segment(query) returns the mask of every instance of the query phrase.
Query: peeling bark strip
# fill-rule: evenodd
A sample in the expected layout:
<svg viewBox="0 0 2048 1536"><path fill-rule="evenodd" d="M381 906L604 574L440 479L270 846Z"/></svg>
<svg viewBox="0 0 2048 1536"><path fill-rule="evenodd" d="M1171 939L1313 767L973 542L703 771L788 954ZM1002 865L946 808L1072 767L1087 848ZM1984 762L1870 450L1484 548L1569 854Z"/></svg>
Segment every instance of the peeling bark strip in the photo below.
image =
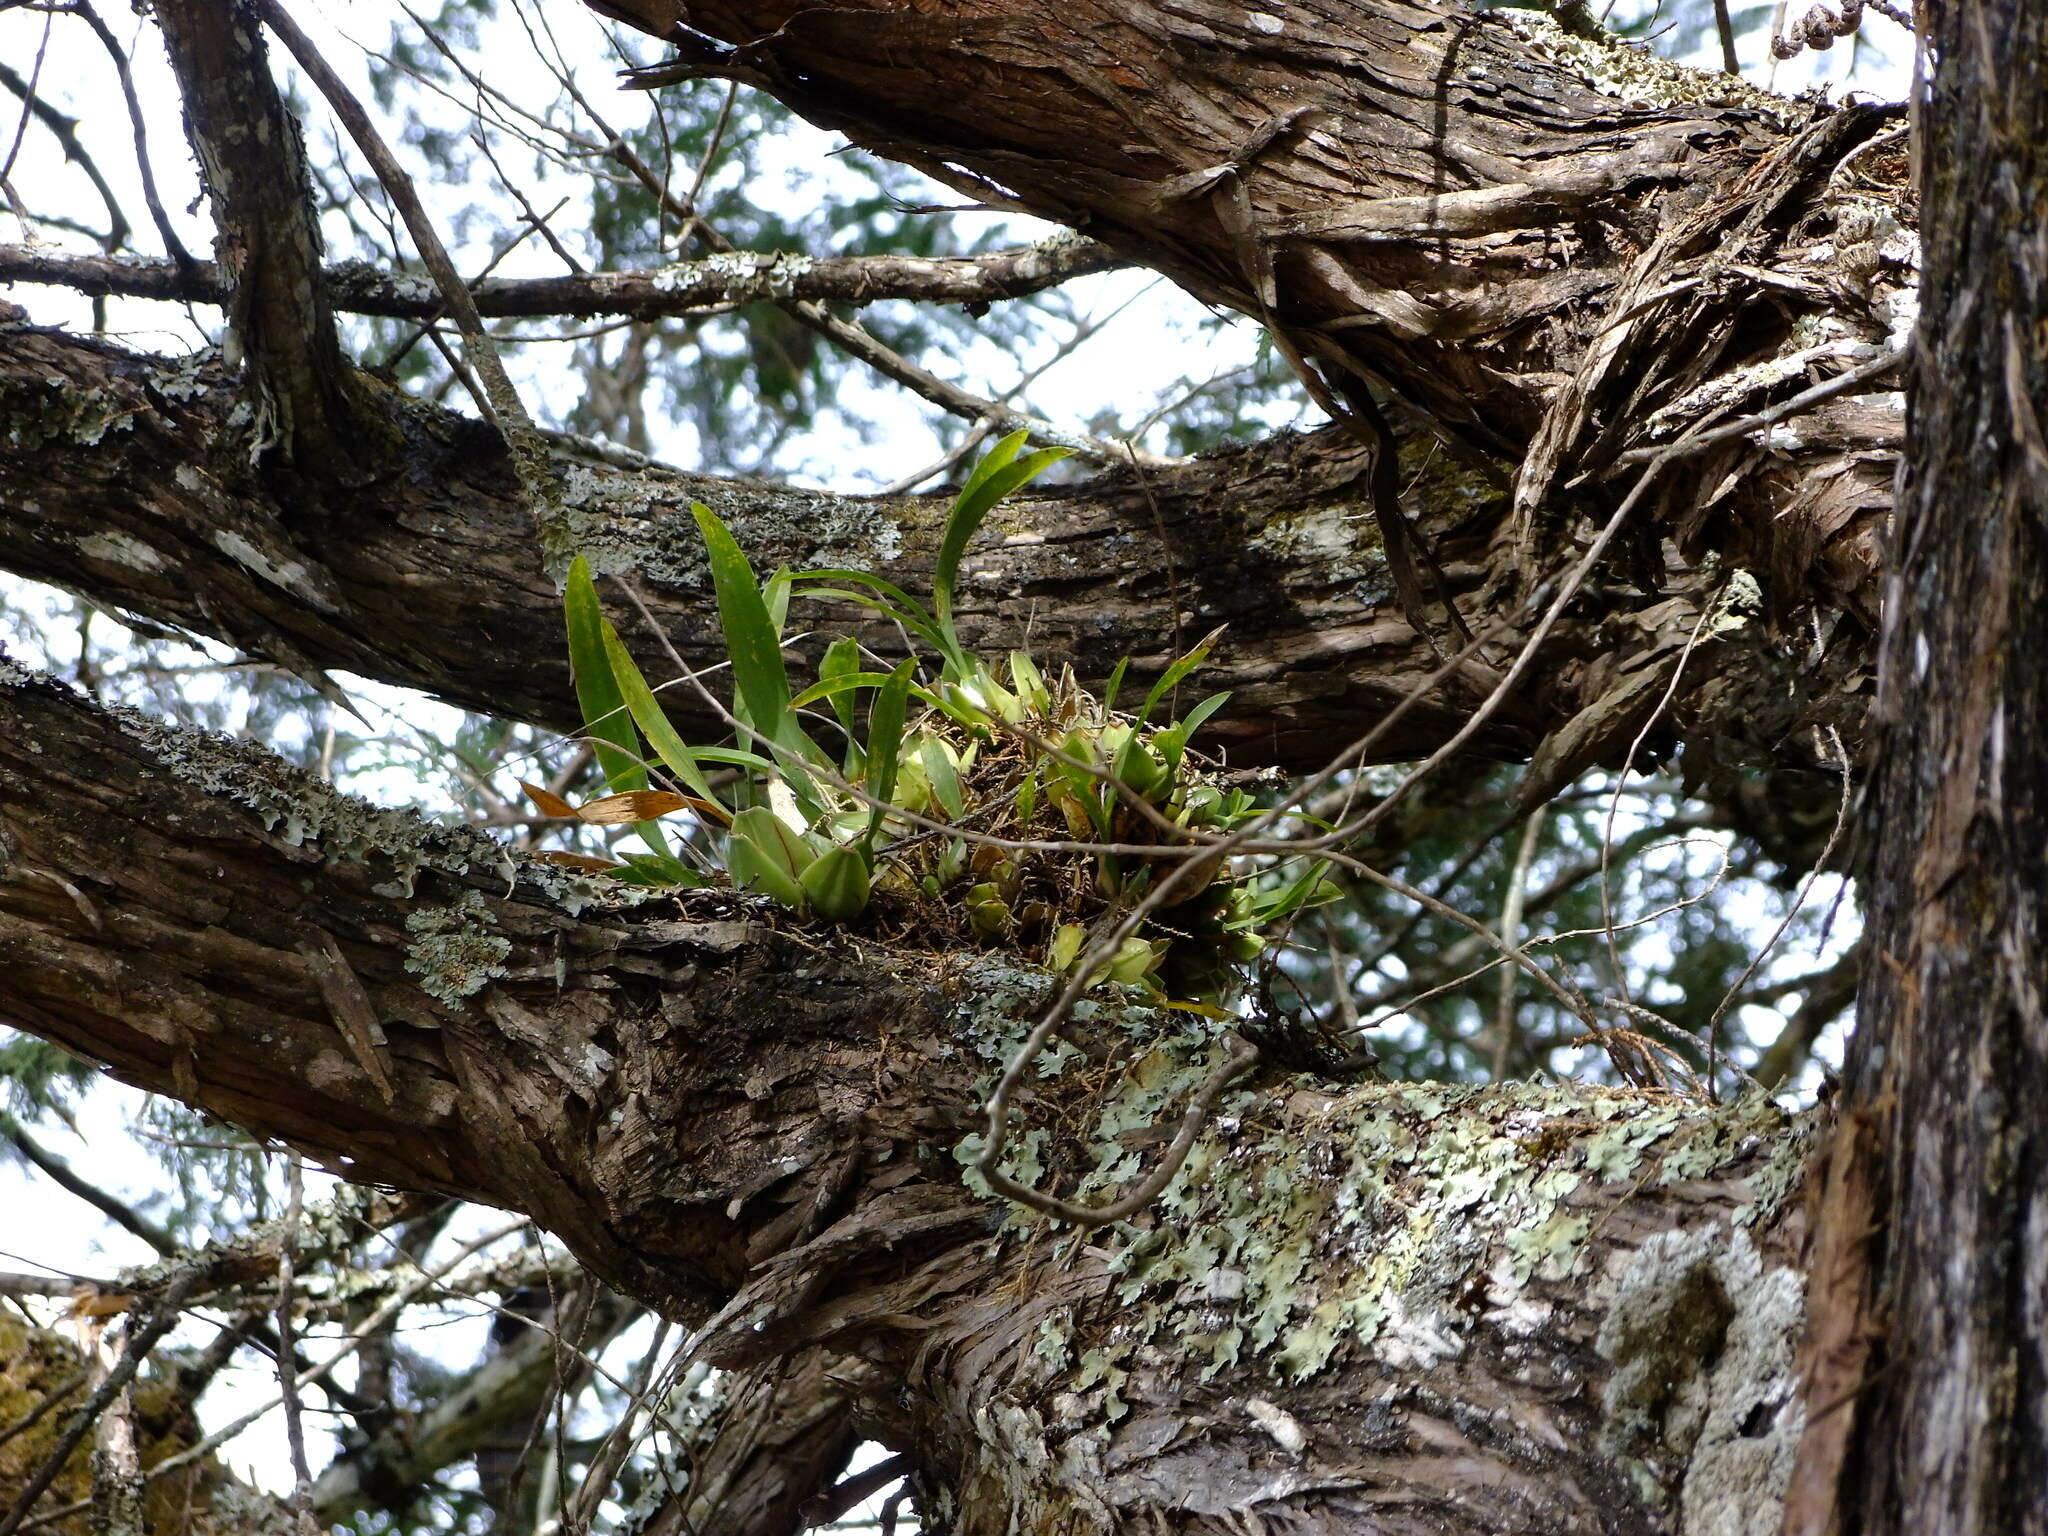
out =
<svg viewBox="0 0 2048 1536"><path fill-rule="evenodd" d="M544 573L500 445L472 420L422 406L390 405L408 444L405 470L340 494L298 476L286 488L251 470L232 383L205 361L170 363L34 329L0 328L0 564L146 618L201 632L306 673L337 667L429 692L465 708L577 729L556 592ZM1108 477L999 508L964 582L960 623L969 644L991 654L1022 643L1095 679L1132 655L1135 675L1158 674L1176 637L1231 626L1199 683L1234 695L1204 735L1241 763L1313 770L1431 674L1438 660L1399 614L1369 514L1366 455L1334 431L1215 455L1172 470ZM564 451L555 465L586 548L601 568L643 579L662 626L693 666L725 657L689 502L710 503L762 564L871 568L912 591L927 591L946 498L855 498L609 463ZM1588 596L1556 635L1531 685L1474 744L1484 754L1526 758L1544 744L1542 774L1567 776L1624 752L1707 605L1725 602L1730 578L1696 566L1669 540L1662 590L1649 597L1615 586ZM1692 661L1667 721L1704 764L1809 765L1814 725L1832 725L1853 743L1860 733L1868 636L1821 586L1809 599L1831 628L1790 634L1736 602ZM1413 492L1460 601L1478 607L1515 577L1504 497L1456 460L1420 442ZM1457 729L1487 682L1481 673L1415 708L1381 746L1387 760L1421 757ZM862 611L804 604L797 619L853 632L885 656L902 642ZM681 697L672 702L684 731L713 740L725 727ZM624 626L650 674L672 669L654 638Z"/></svg>
<svg viewBox="0 0 2048 1536"><path fill-rule="evenodd" d="M1125 265L1096 243L1062 234L1028 247L952 259L881 255L842 257L742 253L682 261L657 270L514 279L485 277L471 289L478 312L488 317L627 317L649 319L695 314L756 301L809 300L859 305L886 300L978 306L1029 295L1074 278ZM182 270L175 263L53 253L0 242L0 283L49 283L93 295L210 303L229 303L233 285L213 263ZM393 318L436 319L445 309L434 286L417 276L386 272L361 262L327 266L321 275L328 302L337 310Z"/></svg>
<svg viewBox="0 0 2048 1536"><path fill-rule="evenodd" d="M911 1455L935 1515L956 1530L1120 1531L1151 1518L1200 1530L1254 1517L1323 1530L1653 1532L1668 1500L1691 1529L1750 1529L1782 1484L1798 1423L1791 1368L1799 1293L1784 1262L1805 1138L1762 1100L1721 1110L1573 1085L1473 1089L1346 1083L1264 1068L1230 1095L1156 1212L1080 1243L970 1188L976 1108L1051 984L996 955L890 955L848 934L773 932L753 920L758 904L707 892L616 907L558 871L510 861L482 837L356 803L262 751L93 707L61 686L0 669L0 1007L10 1020L365 1178L437 1189L532 1213L613 1284L698 1328L705 1357L729 1365L855 1357L829 1373L862 1430ZM1015 1172L1088 1192L1115 1184L1220 1045L1211 1021L1099 997L1023 1102ZM358 1063L297 947L310 925L335 936L387 1036L391 1100ZM832 1475L838 1406L820 1402L822 1440L777 1475ZM761 1445L735 1424L731 1466L760 1465Z"/></svg>

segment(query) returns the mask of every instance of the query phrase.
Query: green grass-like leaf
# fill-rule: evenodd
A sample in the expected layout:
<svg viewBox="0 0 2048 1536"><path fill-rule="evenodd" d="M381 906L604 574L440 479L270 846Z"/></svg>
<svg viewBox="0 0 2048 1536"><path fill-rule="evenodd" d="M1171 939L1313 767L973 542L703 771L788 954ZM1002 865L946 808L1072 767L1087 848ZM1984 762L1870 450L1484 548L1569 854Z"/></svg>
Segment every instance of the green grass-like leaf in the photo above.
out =
<svg viewBox="0 0 2048 1536"><path fill-rule="evenodd" d="M885 814L884 808L895 791L914 658L907 658L892 671L878 689L870 706L867 751L869 770L867 789L874 802L862 846L870 855Z"/></svg>
<svg viewBox="0 0 2048 1536"><path fill-rule="evenodd" d="M602 623L602 643L627 709L661 761L694 794L712 803L721 803L704 776L695 753L674 729L639 670L609 623Z"/></svg>
<svg viewBox="0 0 2048 1536"><path fill-rule="evenodd" d="M965 813L964 800L956 768L938 739L928 737L921 746L920 758L936 799L951 819L958 821Z"/></svg>
<svg viewBox="0 0 2048 1536"><path fill-rule="evenodd" d="M693 503L691 509L706 543L722 630L727 644L735 688L735 712L751 730L769 742L793 748L790 691L776 623L751 566L726 526L702 503Z"/></svg>
<svg viewBox="0 0 2048 1536"><path fill-rule="evenodd" d="M609 626L603 616L587 560L579 554L571 563L563 595L573 676L586 737L590 740L608 789L616 794L648 788L647 772L640 760L640 744L608 657L604 637Z"/></svg>
<svg viewBox="0 0 2048 1536"><path fill-rule="evenodd" d="M1017 458L1028 434L1020 429L1000 440L978 464L961 491L944 528L933 578L933 611L939 633L938 642L950 674L957 676L965 672L968 662L953 623L953 600L958 569L968 543L996 504L1068 454L1064 449L1045 449Z"/></svg>
<svg viewBox="0 0 2048 1536"><path fill-rule="evenodd" d="M589 739L608 789L615 794L647 789L647 771L641 759L640 742L620 688L606 638L616 641L615 631L603 615L587 560L579 554L572 560L564 590L564 605L574 683ZM655 822L639 822L635 829L659 859L673 859L665 837Z"/></svg>
<svg viewBox="0 0 2048 1536"><path fill-rule="evenodd" d="M940 632L933 617L923 606L894 584L870 574L841 568L819 568L795 574L792 580L798 583L851 583L871 590L863 592L840 586L819 585L802 590L799 595L852 602L892 619L936 649L943 645Z"/></svg>
<svg viewBox="0 0 2048 1536"><path fill-rule="evenodd" d="M1223 633L1225 627L1219 626L1200 641L1190 650L1170 664L1149 692L1137 716L1139 724L1145 723L1162 698L1192 672L1204 663Z"/></svg>

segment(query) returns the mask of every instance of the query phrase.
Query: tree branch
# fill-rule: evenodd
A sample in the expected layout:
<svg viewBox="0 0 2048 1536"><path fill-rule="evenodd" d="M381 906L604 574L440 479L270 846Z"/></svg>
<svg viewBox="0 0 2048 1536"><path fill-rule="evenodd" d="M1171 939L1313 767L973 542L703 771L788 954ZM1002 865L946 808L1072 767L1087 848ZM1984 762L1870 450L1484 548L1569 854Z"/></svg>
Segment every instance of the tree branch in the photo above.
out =
<svg viewBox="0 0 2048 1536"><path fill-rule="evenodd" d="M982 305L1035 294L1070 279L1125 265L1095 242L1058 236L1035 245L969 257L934 258L894 255L827 257L751 254L682 261L656 271L597 273L526 279L486 278L471 288L478 312L486 317L622 317L653 319L715 312L740 304L788 299L851 304L886 301ZM0 282L49 283L93 295L214 304L227 303L231 285L212 262L181 272L176 263L60 253L0 243ZM443 313L438 293L416 278L352 262L323 270L327 300L336 311L428 321Z"/></svg>
<svg viewBox="0 0 2048 1536"><path fill-rule="evenodd" d="M362 806L259 750L92 707L59 684L0 670L0 947L10 1021L111 1064L120 1076L279 1136L356 1176L445 1190L531 1213L614 1285L696 1328L696 1357L740 1370L823 1351L869 1362L830 1379L852 1397L852 1424L915 1457L922 1486L946 1486L962 1509L1097 1511L1081 1529L1107 1531L1163 1497L1191 1521L1207 1488L1258 1489L1259 1509L1305 1511L1336 1485L1426 1501L1435 1529L1475 1533L1533 1517L1558 1532L1649 1528L1640 1485L1599 1445L1608 1379L1699 1377L1696 1401L1740 1404L1686 1456L1744 1454L1785 1434L1792 1372L1714 1379L1718 1334L1678 1362L1635 1357L1637 1332L1600 1330L1609 1290L1574 1277L1579 1265L1646 1287L1628 1255L1673 1227L1657 1253L1712 1269L1731 1240L1730 1311L1797 1327L1765 1231L1800 1145L1767 1103L1709 1109L1575 1085L1416 1097L1409 1088L1258 1073L1207 1129L1156 1233L1114 1231L1086 1246L1039 1243L1028 1221L1000 1233L1001 1204L963 1185L964 1135L996 1069L1055 984L997 955L921 956L848 931L772 932L754 922L755 902L708 891L620 906L557 871L508 859L477 835ZM1067 1127L1038 1147L1049 1179L1088 1190L1116 1184L1146 1097L1200 1077L1217 1026L1107 997L1068 1029L1085 1070L1054 1070L1022 1089L1033 1124ZM353 1060L294 946L311 926L334 934L384 1024L393 1100ZM1408 1407L1365 1468L1316 1407L1377 1391ZM1019 1459L1017 1437L1051 1433L1025 1405L1056 1404L1066 1426L1099 1425L1121 1448L1109 1471L1092 1454ZM801 1503L833 1473L846 1430L831 1411L774 1485ZM1256 1395L1258 1415L1186 1416L1206 1350L1231 1401ZM1248 1234L1241 1213L1289 1175L1300 1197ZM775 1442L739 1437L735 1464L776 1463ZM1530 1329L1544 1340L1540 1377L1526 1376ZM1726 1237L1728 1220L1756 1221L1756 1240ZM1474 1180L1515 1194L1473 1204Z"/></svg>
<svg viewBox="0 0 2048 1536"><path fill-rule="evenodd" d="M358 470L381 422L366 409L340 346L319 265L321 247L299 131L271 76L263 33L248 0L163 0L156 12L183 98L188 135L204 173L218 231L216 245L232 284L229 321L251 384L259 420L254 447L260 453L276 445L293 463L347 473Z"/></svg>
<svg viewBox="0 0 2048 1536"><path fill-rule="evenodd" d="M401 408L411 452L406 475L377 480L311 514L250 471L233 388L208 365L172 365L33 330L0 331L0 414L19 425L0 441L0 565L152 619L193 629L304 672L337 667L428 691L463 707L578 730L557 606L499 445L473 421L420 406ZM971 559L960 619L968 643L990 653L1021 644L1098 679L1129 654L1136 675L1161 671L1176 629L1231 625L1202 685L1234 694L1209 731L1240 762L1310 769L1434 670L1436 655L1400 615L1361 492L1366 456L1334 432L1088 483L1007 506ZM658 622L694 667L725 656L687 505L707 501L764 564L871 568L913 591L927 591L946 499L845 497L592 461L563 450L554 472L572 491L585 547L599 566L644 577ZM1573 750L1586 762L1626 747L1627 712L1595 708L1680 645L1716 583L1668 544L1663 590L1646 597L1614 587L1579 604L1525 693L1488 725L1475 751L1526 757L1548 733L1576 719ZM1859 623L1836 621L1834 643L1817 657L1805 640L1757 623L1722 636L1718 668L1697 668L1673 718L1690 739L1731 728L1747 752L1806 761L1809 723L1831 723L1856 740L1868 643ZM1455 594L1469 604L1514 578L1502 497L1458 460L1418 444L1415 490ZM1388 760L1418 757L1446 739L1483 686L1418 706L1381 745ZM900 638L862 612L802 604L796 619L853 631L880 654L900 653ZM1853 530L1850 551L1812 553L1804 567L1813 603L1829 603L1822 571L1861 569ZM677 698L680 727L704 740L723 733L721 721ZM628 639L653 672L668 670L653 637L630 625Z"/></svg>

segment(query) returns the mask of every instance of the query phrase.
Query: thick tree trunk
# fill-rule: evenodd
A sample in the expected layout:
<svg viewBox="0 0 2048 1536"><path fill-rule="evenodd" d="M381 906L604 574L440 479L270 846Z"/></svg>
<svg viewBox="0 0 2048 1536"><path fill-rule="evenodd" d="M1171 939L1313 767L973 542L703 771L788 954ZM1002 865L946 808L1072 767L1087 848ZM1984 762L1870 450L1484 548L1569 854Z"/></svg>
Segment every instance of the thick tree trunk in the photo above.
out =
<svg viewBox="0 0 2048 1536"><path fill-rule="evenodd" d="M1569 517L1634 478L1631 452L1786 393L1785 383L1871 357L1902 333L1915 256L1896 159L1849 163L1884 121L1868 108L1819 115L1719 74L1686 70L1609 39L1577 38L1530 10L1473 11L1401 0L1274 0L1255 9L1173 0L1012 0L940 11L899 0L604 0L598 5L678 44L677 62L645 72L649 83L714 74L757 82L817 121L966 189L1071 225L1209 299L1262 319L1356 401L1364 379L1382 381L1445 430L1520 467L1515 492L1523 560L1547 572ZM1713 543L1775 586L1872 540L1886 501L1883 410L1859 427L1802 414L1765 457L1748 442L1664 498L1682 536L1713 520Z"/></svg>
<svg viewBox="0 0 2048 1536"><path fill-rule="evenodd" d="M11 1020L110 1063L119 1075L290 1141L360 1177L446 1191L533 1213L611 1283L697 1328L704 1357L736 1368L821 1352L866 1363L832 1371L851 1424L914 1457L929 1508L964 1531L1219 1530L1290 1516L1317 1530L1701 1531L1782 1484L1798 1429L1790 1360L1802 1317L1793 1257L1803 1136L1761 1100L1722 1110L1569 1084L1479 1090L1352 1083L1270 1062L1230 1094L1156 1210L1081 1241L978 1192L968 1174L982 1099L1049 986L1000 956L891 952L856 934L778 933L750 900L701 893L621 907L541 866L508 862L484 840L355 803L263 753L96 709L54 683L0 673L0 962ZM1100 1000L1027 1094L1014 1172L1103 1198L1158 1154L1159 1132L1219 1050L1222 1024ZM829 1478L844 1447L838 1407L817 1405L817 1440L738 1425L727 1459L783 1478L766 1502L793 1520L804 1466Z"/></svg>
<svg viewBox="0 0 2048 1536"><path fill-rule="evenodd" d="M2038 5L1965 0L1935 7L1932 45L1940 62L1920 152L1930 235L1909 438L1911 457L1892 554L1877 759L1865 828L1873 859L1869 966L1848 1071L1847 1117L1833 1161L1846 1201L1832 1207L1822 1249L1837 1262L1816 1274L1816 1332L1834 1347L1816 1354L1812 1404L1834 1410L1811 1430L1794 1529L1997 1536L2048 1531L2048 956L2043 920L2048 818L2048 210L2048 17Z"/></svg>

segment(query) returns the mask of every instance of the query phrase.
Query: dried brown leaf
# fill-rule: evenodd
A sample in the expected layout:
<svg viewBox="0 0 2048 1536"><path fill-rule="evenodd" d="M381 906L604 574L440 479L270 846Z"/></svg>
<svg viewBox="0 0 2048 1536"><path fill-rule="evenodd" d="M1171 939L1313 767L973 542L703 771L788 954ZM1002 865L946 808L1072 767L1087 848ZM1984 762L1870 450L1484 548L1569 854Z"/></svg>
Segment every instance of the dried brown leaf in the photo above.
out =
<svg viewBox="0 0 2048 1536"><path fill-rule="evenodd" d="M645 790L607 796L575 808L573 815L588 824L609 825L636 823L651 820L689 806L693 802L674 792Z"/></svg>
<svg viewBox="0 0 2048 1536"><path fill-rule="evenodd" d="M563 798L539 786L519 780L519 786L543 816L570 820L576 816L576 809Z"/></svg>

